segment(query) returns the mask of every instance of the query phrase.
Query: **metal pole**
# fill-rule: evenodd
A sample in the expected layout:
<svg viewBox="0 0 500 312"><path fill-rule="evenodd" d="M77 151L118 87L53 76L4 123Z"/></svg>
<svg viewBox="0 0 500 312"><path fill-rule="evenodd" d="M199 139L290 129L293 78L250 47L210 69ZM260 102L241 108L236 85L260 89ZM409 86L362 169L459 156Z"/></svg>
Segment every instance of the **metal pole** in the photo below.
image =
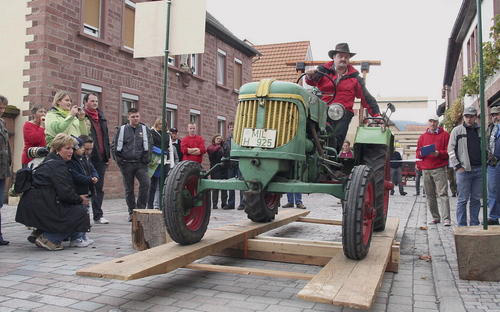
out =
<svg viewBox="0 0 500 312"><path fill-rule="evenodd" d="M162 120L161 143L161 152L160 175L159 191L160 199L159 197L161 211L165 210L164 209L163 192L165 176L164 173L164 166L165 168L164 159L165 142L166 128L166 107L168 95L168 69L169 47L169 28L170 18L171 0L166 0L167 7L166 18L166 37L165 44L164 67L163 95L162 108Z"/></svg>
<svg viewBox="0 0 500 312"><path fill-rule="evenodd" d="M480 121L481 125L480 129L481 143L481 161L482 183L482 197L483 219L483 229L488 230L487 217L487 175L486 160L487 158L486 153L487 141L485 137L487 132L485 131L486 125L486 113L484 97L485 96L484 77L483 55L482 44L482 31L481 8L481 0L476 0L477 13L478 40L477 45L479 61L479 94L480 112L481 116Z"/></svg>

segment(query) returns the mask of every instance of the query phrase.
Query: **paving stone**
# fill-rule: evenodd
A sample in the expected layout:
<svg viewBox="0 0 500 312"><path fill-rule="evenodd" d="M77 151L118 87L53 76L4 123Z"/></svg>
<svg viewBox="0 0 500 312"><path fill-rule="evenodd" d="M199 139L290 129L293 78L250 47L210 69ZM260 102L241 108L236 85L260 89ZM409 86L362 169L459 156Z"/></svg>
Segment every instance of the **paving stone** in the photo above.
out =
<svg viewBox="0 0 500 312"><path fill-rule="evenodd" d="M95 311L101 307L103 306L103 304L87 301L82 301L80 302L79 302L70 306L70 308L78 309L86 311Z"/></svg>

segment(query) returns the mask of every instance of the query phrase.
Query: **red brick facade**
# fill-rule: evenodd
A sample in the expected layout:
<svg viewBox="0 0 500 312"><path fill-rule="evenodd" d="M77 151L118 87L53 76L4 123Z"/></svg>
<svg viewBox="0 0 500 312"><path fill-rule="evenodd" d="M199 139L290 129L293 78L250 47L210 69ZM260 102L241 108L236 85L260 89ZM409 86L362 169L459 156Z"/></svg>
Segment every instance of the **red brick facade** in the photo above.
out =
<svg viewBox="0 0 500 312"><path fill-rule="evenodd" d="M71 92L74 102L80 103L81 89L82 82L102 88L100 96L100 107L108 120L108 125L112 138L120 121L122 106L121 101L123 92L138 96L138 106L143 121L150 126L161 113L163 75L162 71L163 57L134 59L132 53L122 47L122 24L123 0L102 0L102 34L100 39L83 33L81 18L81 0L32 0L29 4L33 12L26 19L34 22L27 32L34 35L34 40L26 44L30 54L26 58L31 67L23 73L30 78L24 85L30 90L25 99L32 105L50 106L53 96L57 90L66 90ZM175 126L179 129L180 138L185 135L191 108L200 111L201 127L200 131L208 144L212 136L217 133L217 116L226 117L226 123L233 120L237 103L237 94L233 87L233 70L234 58L238 58L242 63L242 83L251 81L251 55L246 55L242 50L229 45L225 39L206 32L205 39L205 53L200 55L200 73L196 75L185 74L179 67L169 66L169 74L168 103L177 106ZM111 164L106 176L105 187L108 198L122 196L123 192L121 176L115 164ZM216 58L218 48L226 52L226 86L217 86L216 81ZM183 75L188 75L189 85L182 84Z"/></svg>

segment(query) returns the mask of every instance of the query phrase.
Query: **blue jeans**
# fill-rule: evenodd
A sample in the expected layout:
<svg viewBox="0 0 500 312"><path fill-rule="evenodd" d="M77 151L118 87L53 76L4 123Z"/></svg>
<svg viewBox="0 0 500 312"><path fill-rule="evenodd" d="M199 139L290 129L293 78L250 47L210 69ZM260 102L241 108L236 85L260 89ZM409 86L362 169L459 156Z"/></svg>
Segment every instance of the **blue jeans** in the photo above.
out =
<svg viewBox="0 0 500 312"><path fill-rule="evenodd" d="M458 191L458 196L456 210L457 220L458 226L467 226L467 202L469 202L470 222L468 223L472 226L475 225L479 225L479 220L478 218L481 204L480 202L482 190L481 167L476 167L470 171L456 172L457 185Z"/></svg>
<svg viewBox="0 0 500 312"><path fill-rule="evenodd" d="M302 204L302 194L300 193L287 193L287 197L288 203L295 204L295 205Z"/></svg>
<svg viewBox="0 0 500 312"><path fill-rule="evenodd" d="M60 244L64 239L68 238L72 241L78 239L84 239L85 235L85 232L75 232L70 234L66 233L50 233L44 232L43 235L46 238L50 241L56 244Z"/></svg>
<svg viewBox="0 0 500 312"><path fill-rule="evenodd" d="M498 185L495 179L496 170L500 170L500 161L496 167L492 166L487 166L487 187L488 195L487 193L488 199L489 219L496 220L500 218L500 205L496 205L497 202L496 197L497 194L496 189L496 185Z"/></svg>

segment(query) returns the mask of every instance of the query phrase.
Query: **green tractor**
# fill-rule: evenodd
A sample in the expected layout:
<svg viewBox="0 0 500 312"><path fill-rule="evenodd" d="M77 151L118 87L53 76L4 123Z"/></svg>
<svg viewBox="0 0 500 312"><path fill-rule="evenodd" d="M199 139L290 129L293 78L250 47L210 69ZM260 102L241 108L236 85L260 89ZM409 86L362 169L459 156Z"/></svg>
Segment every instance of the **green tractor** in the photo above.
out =
<svg viewBox="0 0 500 312"><path fill-rule="evenodd" d="M317 90L308 90L297 84L266 79L259 82L248 83L241 87L235 121L230 157L227 161L237 161L242 177L223 180L212 180L207 177L213 169L203 171L198 163L190 161L181 161L169 172L164 189L164 216L168 232L174 241L184 245L196 243L202 239L207 229L210 217L209 191L214 189L223 190L239 190L244 192L245 211L249 219L255 222L271 222L278 212L281 195L285 193L326 193L342 200L343 210L342 235L344 254L351 259L363 259L368 253L373 231L381 231L385 229L389 200L389 191L394 187L390 181L390 156L393 150L394 138L388 126L387 110L383 117L366 118L364 124L357 129L354 145L354 159L341 159L333 146L335 121L340 120L345 112L344 107L337 103L328 104L319 99ZM387 109L394 113L394 108L391 103Z"/></svg>

